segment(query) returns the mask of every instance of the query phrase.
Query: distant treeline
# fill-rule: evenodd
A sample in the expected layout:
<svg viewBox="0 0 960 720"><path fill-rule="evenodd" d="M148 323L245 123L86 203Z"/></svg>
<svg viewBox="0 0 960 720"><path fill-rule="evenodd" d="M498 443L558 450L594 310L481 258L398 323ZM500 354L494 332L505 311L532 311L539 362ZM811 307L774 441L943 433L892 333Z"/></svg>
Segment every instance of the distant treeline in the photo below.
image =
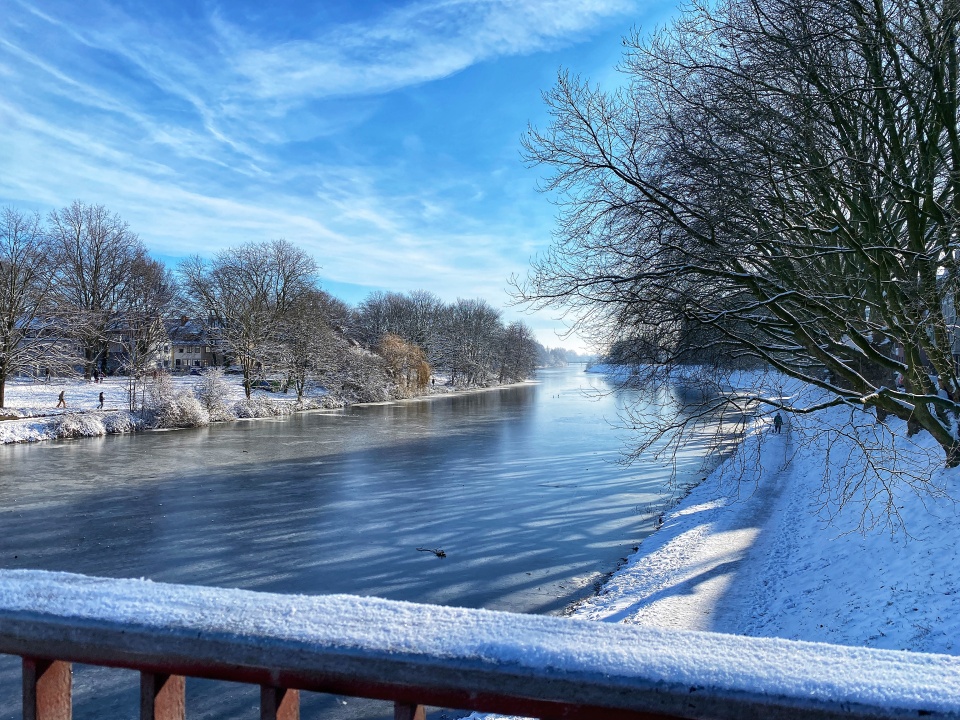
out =
<svg viewBox="0 0 960 720"><path fill-rule="evenodd" d="M210 259L192 255L171 269L150 256L145 246L125 221L102 206L76 202L45 217L6 207L0 216L0 405L6 380L18 374L82 372L86 377L119 372L131 378L131 410L142 387L137 384L154 370L166 368L172 331L189 321L197 329L196 342L208 350L211 364L237 367L243 374L247 395L258 380L275 377L301 395L309 383L320 384L349 401L385 399L419 393L440 374L452 385L480 385L528 379L536 367L561 364L580 357L561 349L547 349L537 342L530 327L522 321L504 322L500 311L482 299L459 299L448 304L424 289L406 293L373 292L355 309L320 288L317 262L306 251L284 240L245 244L225 249Z"/></svg>

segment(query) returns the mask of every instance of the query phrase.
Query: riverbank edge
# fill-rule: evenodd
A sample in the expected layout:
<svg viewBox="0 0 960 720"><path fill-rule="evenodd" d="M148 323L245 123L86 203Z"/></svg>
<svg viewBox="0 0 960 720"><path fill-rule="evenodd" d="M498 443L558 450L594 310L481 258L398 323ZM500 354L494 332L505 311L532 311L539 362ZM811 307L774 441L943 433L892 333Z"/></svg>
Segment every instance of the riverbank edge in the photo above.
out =
<svg viewBox="0 0 960 720"><path fill-rule="evenodd" d="M340 400L333 400L337 405L324 407L312 399L307 404L287 401L280 401L263 395L268 401L269 411L258 413L254 406L250 415L221 420L212 420L205 423L170 426L151 426L136 411L122 410L84 410L52 415L39 415L23 418L0 418L0 445L28 444L53 440L64 440L88 438L153 431L185 430L237 422L285 417L308 412L332 413L355 407L394 405L411 402L431 401L438 398L487 392L531 384L537 384L537 380L524 380L519 382L485 386L451 388L411 397L375 402L351 403ZM15 426L22 431L6 434L2 429Z"/></svg>
<svg viewBox="0 0 960 720"><path fill-rule="evenodd" d="M667 521L673 518L674 514L683 513L686 509L686 504L691 495L707 482L725 460L720 460L715 468L706 475L695 481L679 486L674 494L652 509L643 522L652 521L653 527L650 533L638 540L636 545L632 545L632 551L620 560L615 568L602 574L593 584L593 591L587 595L571 602L559 614L564 617L577 617L599 597L608 594L613 590L612 582L628 567L633 565L654 552L653 544L665 544L674 539L667 527Z"/></svg>
<svg viewBox="0 0 960 720"><path fill-rule="evenodd" d="M651 510L650 517L654 523L654 529L635 544L632 552L622 559L616 568L606 573L595 583L593 592L570 603L560 614L565 617L582 617L601 595L610 595L613 600L619 595L626 595L622 588L615 588L613 581L665 545L677 539L680 532L672 521L689 511L689 504L723 500L726 491L717 479L728 476L735 457L748 439L763 432L770 421L755 415L740 432L724 438L718 436L712 448L704 458L704 465L710 467L700 479L677 487L674 493L661 504ZM631 367L597 363L587 367L585 372L604 375L614 382L628 380L631 375ZM717 496L702 497L697 491L695 500L690 499L695 492L712 482Z"/></svg>
<svg viewBox="0 0 960 720"><path fill-rule="evenodd" d="M371 402L365 402L345 404L342 408L335 408L337 410L349 407L386 406L408 403L431 401L454 395L476 394L518 387L526 385L537 385L540 381L533 379L521 381L494 385L457 388L433 392L406 398L397 398L392 400Z"/></svg>
<svg viewBox="0 0 960 720"><path fill-rule="evenodd" d="M756 416L737 453L720 466L665 515L663 527L647 537L600 591L577 607L576 619L615 622L681 630L696 630L923 653L960 654L960 614L956 613L960 596L960 467L948 468L943 450L929 433L912 434L905 421L889 418L881 422L870 412L837 406L810 413L788 414L779 434L768 416ZM784 378L778 388L799 408L821 404L823 391ZM855 480L862 492L841 494ZM885 502L876 505L877 489L883 489Z"/></svg>

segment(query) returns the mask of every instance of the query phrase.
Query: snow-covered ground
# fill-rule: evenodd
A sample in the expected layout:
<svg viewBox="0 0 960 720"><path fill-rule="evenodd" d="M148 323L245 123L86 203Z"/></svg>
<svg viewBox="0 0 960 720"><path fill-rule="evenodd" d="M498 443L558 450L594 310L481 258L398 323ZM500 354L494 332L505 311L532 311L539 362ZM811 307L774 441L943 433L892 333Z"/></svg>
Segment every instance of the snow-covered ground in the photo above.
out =
<svg viewBox="0 0 960 720"><path fill-rule="evenodd" d="M790 418L779 435L768 418L759 419L736 453L665 516L662 528L643 542L639 550L598 595L576 608L577 617L664 628L688 629L960 655L960 550L960 511L951 496L957 497L960 469L943 469L943 454L927 433L907 439L905 422L893 420L881 426L867 413L836 408L818 415ZM864 445L887 446L889 450L871 452L872 466L861 449Z"/></svg>
<svg viewBox="0 0 960 720"><path fill-rule="evenodd" d="M51 378L48 382L20 379L8 382L5 389L5 407L0 409L0 443L29 442L68 437L94 436L143 429L139 413L129 412L127 377L107 377L100 383L74 378ZM253 416L258 408L267 408L270 414L284 414L296 410L296 394L292 391L286 394L254 390L252 409L243 411L242 416ZM225 375L222 387L224 406L232 406L245 401L241 375ZM173 393L192 393L204 377L186 375L169 377ZM310 396L306 407L319 407L318 396ZM64 394L66 408L57 407L60 392ZM103 410L98 409L100 392L105 397Z"/></svg>
<svg viewBox="0 0 960 720"><path fill-rule="evenodd" d="M48 382L25 379L16 379L7 383L5 391L5 407L0 410L0 416L13 416L23 418L52 416L80 412L88 412L97 410L100 392L104 394L104 410L111 411L128 409L127 377L105 377L100 384L78 378L53 378ZM179 389L193 389L201 378L197 376L171 376L171 382ZM239 380L235 382L228 382L229 394L228 400L240 400L243 396L242 384ZM67 408L57 408L58 396L63 391Z"/></svg>
<svg viewBox="0 0 960 720"><path fill-rule="evenodd" d="M0 409L0 444L37 441L64 438L87 437L149 429L151 421L144 422L141 413L129 411L128 392L128 379L124 377L107 377L99 384L79 378L54 378L48 381L21 379L10 380L6 385L4 407ZM222 375L222 382L217 388L219 410L202 415L200 420L205 423L241 418L281 416L301 410L340 408L347 404L343 399L329 394L320 386L308 386L299 404L292 388L287 394L254 388L250 401L246 400L241 375ZM498 387L453 386L445 373L435 373L431 383L416 400L431 395L488 390ZM166 376L169 382L168 395L193 397L207 376ZM64 394L66 408L57 407L60 392ZM99 410L99 394L104 394L104 408ZM197 423L188 422L176 427L189 426Z"/></svg>
<svg viewBox="0 0 960 720"><path fill-rule="evenodd" d="M575 618L681 631L704 631L960 656L960 549L960 509L953 498L960 496L960 468L944 469L942 451L927 433L908 439L904 421L892 420L881 426L870 413L836 408L814 416L790 417L778 435L769 416L758 419L735 453L663 517L663 524L607 583L599 594L579 604L571 613ZM732 386L757 389L766 383L801 406L817 395L781 377L743 373L729 379ZM621 367L596 365L589 370L627 381L630 372ZM502 716L474 713L465 720L491 720ZM852 669L841 666L837 674L854 680ZM932 697L947 689L933 686L928 692Z"/></svg>

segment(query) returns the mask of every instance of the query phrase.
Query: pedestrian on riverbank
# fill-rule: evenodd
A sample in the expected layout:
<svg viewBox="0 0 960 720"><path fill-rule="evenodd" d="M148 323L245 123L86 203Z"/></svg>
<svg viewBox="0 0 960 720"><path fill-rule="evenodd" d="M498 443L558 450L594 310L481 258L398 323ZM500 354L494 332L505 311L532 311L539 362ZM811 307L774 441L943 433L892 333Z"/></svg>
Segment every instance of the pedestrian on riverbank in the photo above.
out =
<svg viewBox="0 0 960 720"><path fill-rule="evenodd" d="M774 428L776 434L780 434L782 429L783 421L781 414L778 411L774 418Z"/></svg>
<svg viewBox="0 0 960 720"><path fill-rule="evenodd" d="M58 398L57 408L61 407L66 408L65 395L65 391L60 391Z"/></svg>
<svg viewBox="0 0 960 720"><path fill-rule="evenodd" d="M98 409L103 409L104 405L104 393L100 391L99 396L99 400Z"/></svg>

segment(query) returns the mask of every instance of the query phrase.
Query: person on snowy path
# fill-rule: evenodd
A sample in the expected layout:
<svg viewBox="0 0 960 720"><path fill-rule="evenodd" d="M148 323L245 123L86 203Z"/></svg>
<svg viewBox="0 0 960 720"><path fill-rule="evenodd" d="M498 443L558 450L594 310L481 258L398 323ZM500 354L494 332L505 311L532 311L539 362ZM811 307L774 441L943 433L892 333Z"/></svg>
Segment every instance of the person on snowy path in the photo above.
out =
<svg viewBox="0 0 960 720"><path fill-rule="evenodd" d="M99 402L98 409L103 409L104 403L104 393L100 391L99 396Z"/></svg>
<svg viewBox="0 0 960 720"><path fill-rule="evenodd" d="M61 391L58 398L57 408L62 407L66 408L65 395L65 391Z"/></svg>
<svg viewBox="0 0 960 720"><path fill-rule="evenodd" d="M782 428L783 422L783 418L778 411L774 418L774 423L775 433L780 434Z"/></svg>

